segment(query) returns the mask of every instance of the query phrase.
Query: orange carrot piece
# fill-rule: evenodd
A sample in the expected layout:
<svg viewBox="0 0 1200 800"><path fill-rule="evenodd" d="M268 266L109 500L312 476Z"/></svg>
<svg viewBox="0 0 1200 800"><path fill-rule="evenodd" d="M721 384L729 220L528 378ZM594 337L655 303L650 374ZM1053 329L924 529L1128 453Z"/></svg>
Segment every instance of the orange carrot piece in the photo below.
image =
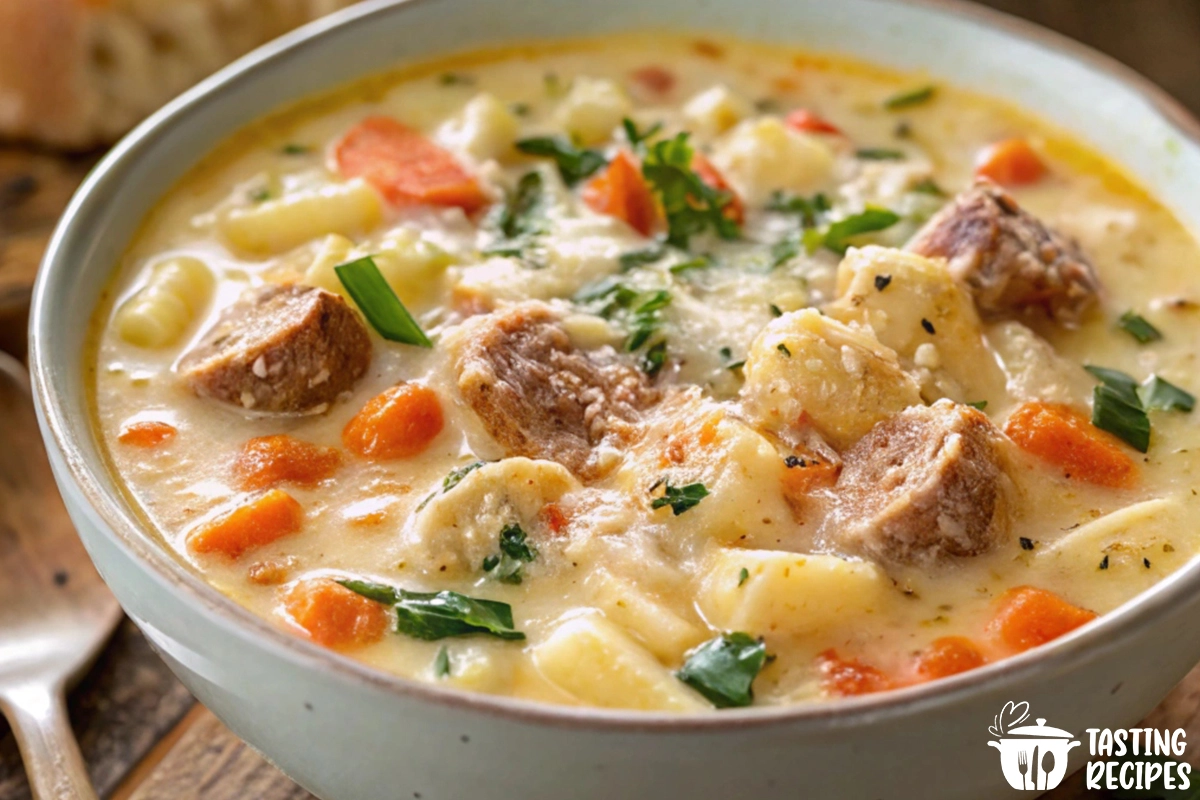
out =
<svg viewBox="0 0 1200 800"><path fill-rule="evenodd" d="M245 552L268 544L300 530L303 523L303 510L299 502L281 490L273 489L255 497L248 502L188 535L187 544L195 552L201 554L217 553L232 559L238 558Z"/></svg>
<svg viewBox="0 0 1200 800"><path fill-rule="evenodd" d="M839 128L808 109L800 108L789 112L785 118L785 125L797 131L807 133L822 133L840 135L845 135Z"/></svg>
<svg viewBox="0 0 1200 800"><path fill-rule="evenodd" d="M696 152L693 157L691 167L701 180L718 191L728 192L731 196L731 200L724 208L723 213L727 218L740 224L744 222L745 210L743 201L713 164L701 153Z"/></svg>
<svg viewBox="0 0 1200 800"><path fill-rule="evenodd" d="M360 595L326 578L299 581L285 594L284 607L291 619L309 634L314 642L333 649L345 649L364 646L381 640L388 626L388 614L385 606Z"/></svg>
<svg viewBox="0 0 1200 800"><path fill-rule="evenodd" d="M1126 452L1122 443L1113 435L1094 427L1082 413L1068 405L1036 401L1022 404L1011 414L1005 425L1005 432L1019 447L1046 462L1062 469L1065 475L1098 485L1113 488L1127 488L1137 484L1138 474L1136 463Z"/></svg>
<svg viewBox="0 0 1200 800"><path fill-rule="evenodd" d="M1052 592L1028 586L1009 589L999 600L997 613L989 624L988 631L1003 645L1014 652L1022 652L1053 640L1081 626L1098 616L1092 611L1073 605Z"/></svg>
<svg viewBox="0 0 1200 800"><path fill-rule="evenodd" d="M1025 139L1015 138L993 143L981 150L976 160L975 173L977 177L987 178L1003 186L1015 186L1032 184L1044 177L1048 170L1040 156Z"/></svg>
<svg viewBox="0 0 1200 800"><path fill-rule="evenodd" d="M839 656L833 648L818 654L817 660L823 688L828 692L842 696L854 696L884 691L895 687L893 681L877 668L864 664L856 659L845 659Z"/></svg>
<svg viewBox="0 0 1200 800"><path fill-rule="evenodd" d="M285 482L310 487L331 476L341 464L341 454L335 449L316 445L296 439L288 435L275 435L253 438L246 442L234 463L234 472L239 488L246 490L264 489Z"/></svg>
<svg viewBox="0 0 1200 800"><path fill-rule="evenodd" d="M412 457L424 451L444 427L444 417L438 396L432 389L416 383L401 383L386 390L367 402L345 427L342 435L344 447L362 457L373 460L388 460Z"/></svg>
<svg viewBox="0 0 1200 800"><path fill-rule="evenodd" d="M169 424L157 421L143 421L130 423L124 426L118 436L118 441L123 444L145 448L152 448L171 440L177 433L177 429Z"/></svg>
<svg viewBox="0 0 1200 800"><path fill-rule="evenodd" d="M649 65L633 71L630 76L635 82L652 93L660 95L665 94L673 88L677 80L675 74L664 67L657 65Z"/></svg>
<svg viewBox="0 0 1200 800"><path fill-rule="evenodd" d="M983 666L987 661L977 646L970 640L964 637L953 636L939 638L917 656L915 669L922 680L933 680L957 674Z"/></svg>
<svg viewBox="0 0 1200 800"><path fill-rule="evenodd" d="M540 519L545 523L552 533L556 534L560 534L566 529L570 522L569 517L559 504L552 502L544 505L539 514Z"/></svg>
<svg viewBox="0 0 1200 800"><path fill-rule="evenodd" d="M334 157L341 174L347 177L363 177L395 205L423 204L460 207L469 213L487 204L488 200L476 179L447 151L416 130L388 117L374 116L363 120L348 132L335 146Z"/></svg>
<svg viewBox="0 0 1200 800"><path fill-rule="evenodd" d="M840 470L840 466L825 459L819 459L810 453L803 452L786 459L782 482L784 497L793 507L803 504L815 490L832 486L836 481Z"/></svg>
<svg viewBox="0 0 1200 800"><path fill-rule="evenodd" d="M611 216L624 221L644 236L650 235L657 219L657 210L654 198L641 173L640 167L635 158L625 151L620 151L604 171L590 179L583 189L582 196L585 203L595 212Z"/></svg>

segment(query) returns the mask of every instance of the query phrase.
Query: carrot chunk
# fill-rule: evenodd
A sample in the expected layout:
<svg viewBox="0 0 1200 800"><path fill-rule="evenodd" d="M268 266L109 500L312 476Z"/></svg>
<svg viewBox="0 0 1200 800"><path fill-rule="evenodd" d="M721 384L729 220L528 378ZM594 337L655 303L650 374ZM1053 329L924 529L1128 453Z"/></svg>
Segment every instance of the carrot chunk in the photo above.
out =
<svg viewBox="0 0 1200 800"><path fill-rule="evenodd" d="M1016 652L1021 652L1046 643L1079 627L1097 617L1094 612L1071 604L1052 592L1028 586L1022 586L1011 589L999 598L998 610L988 627L989 632L1005 646Z"/></svg>
<svg viewBox="0 0 1200 800"><path fill-rule="evenodd" d="M376 116L365 119L349 131L335 146L334 155L339 171L346 177L362 177L396 205L424 204L442 206L458 206L470 213L489 203L488 199L474 177L450 153L417 131L389 117Z"/></svg>
<svg viewBox="0 0 1200 800"><path fill-rule="evenodd" d="M839 656L833 648L818 654L817 660L823 688L828 692L843 696L854 696L884 691L894 687L893 681L877 668L864 664L856 659L845 659Z"/></svg>
<svg viewBox="0 0 1200 800"><path fill-rule="evenodd" d="M993 143L984 148L977 157L975 167L975 176L987 178L1003 186L1031 185L1041 179L1049 171L1039 155L1025 139L1015 138Z"/></svg>
<svg viewBox="0 0 1200 800"><path fill-rule="evenodd" d="M177 434L177 429L167 423L156 421L142 421L126 424L121 430L117 438L120 443L143 448L152 448L167 442Z"/></svg>
<svg viewBox="0 0 1200 800"><path fill-rule="evenodd" d="M731 194L731 201L723 208L723 213L727 218L740 224L744 222L745 212L744 203L713 164L702 154L696 152L693 157L691 167L700 179L713 188Z"/></svg>
<svg viewBox="0 0 1200 800"><path fill-rule="evenodd" d="M1116 437L1091 425L1090 421L1079 411L1067 405L1034 401L1022 405L1015 410L1005 424L1005 432L1019 447L1046 462L1062 469L1065 475L1098 485L1113 488L1127 488L1136 484L1138 476L1137 466Z"/></svg>
<svg viewBox="0 0 1200 800"><path fill-rule="evenodd" d="M784 497L795 509L804 504L810 495L817 489L831 487L836 481L840 470L840 466L827 460L819 458L808 452L802 452L786 459L782 482Z"/></svg>
<svg viewBox="0 0 1200 800"><path fill-rule="evenodd" d="M239 488L246 490L264 489L285 482L310 487L331 476L341 464L341 457L337 449L319 446L284 435L274 435L254 438L246 442L234 463L234 472Z"/></svg>
<svg viewBox="0 0 1200 800"><path fill-rule="evenodd" d="M825 133L839 135L845 135L839 128L808 109L800 108L789 112L785 118L785 125L799 132L812 133Z"/></svg>
<svg viewBox="0 0 1200 800"><path fill-rule="evenodd" d="M652 93L661 95L670 91L676 83L676 77L674 73L664 67L657 65L649 65L633 71L630 75L635 82Z"/></svg>
<svg viewBox="0 0 1200 800"><path fill-rule="evenodd" d="M385 606L360 595L326 578L300 580L285 594L284 607L291 619L308 633L314 642L333 649L345 649L364 646L381 640L388 626L388 615Z"/></svg>
<svg viewBox="0 0 1200 800"><path fill-rule="evenodd" d="M374 460L387 460L412 457L424 451L443 428L445 420L437 394L427 387L412 383L401 383L386 390L366 403L344 428L342 438L346 448L360 456Z"/></svg>
<svg viewBox="0 0 1200 800"><path fill-rule="evenodd" d="M557 535L562 533L566 529L570 522L570 518L559 504L552 502L544 505L539 513L539 518L543 521L553 534Z"/></svg>
<svg viewBox="0 0 1200 800"><path fill-rule="evenodd" d="M299 502L281 490L273 489L255 497L248 502L188 535L187 544L194 552L202 554L218 553L234 560L247 551L263 546L300 530L303 523L303 510Z"/></svg>
<svg viewBox="0 0 1200 800"><path fill-rule="evenodd" d="M642 176L640 167L635 158L625 151L620 151L604 171L589 180L583 189L582 198L589 208L598 213L608 215L624 221L643 235L650 235L656 222L657 211L653 195Z"/></svg>
<svg viewBox="0 0 1200 800"><path fill-rule="evenodd" d="M961 673L982 666L986 661L978 647L970 640L964 637L940 637L916 657L916 672L923 680L933 680Z"/></svg>

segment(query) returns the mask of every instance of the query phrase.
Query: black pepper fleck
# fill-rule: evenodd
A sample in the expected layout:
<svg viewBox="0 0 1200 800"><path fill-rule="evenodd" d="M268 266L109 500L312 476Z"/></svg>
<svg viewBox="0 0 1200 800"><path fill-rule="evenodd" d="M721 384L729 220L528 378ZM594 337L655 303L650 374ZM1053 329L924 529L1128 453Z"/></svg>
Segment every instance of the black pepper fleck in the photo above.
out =
<svg viewBox="0 0 1200 800"><path fill-rule="evenodd" d="M1107 570L1109 566L1109 556L1105 555L1101 562L1100 561L1099 569L1103 570Z"/></svg>
<svg viewBox="0 0 1200 800"><path fill-rule="evenodd" d="M63 570L54 572L53 579L55 585L61 587L66 585L69 580L69 575L67 571Z"/></svg>
<svg viewBox="0 0 1200 800"><path fill-rule="evenodd" d="M874 284L877 291L883 291L892 282L892 275L876 275L874 278Z"/></svg>
<svg viewBox="0 0 1200 800"><path fill-rule="evenodd" d="M1149 569L1151 567L1151 563L1149 559L1145 557L1143 559L1143 563L1145 567L1145 568Z"/></svg>
<svg viewBox="0 0 1200 800"><path fill-rule="evenodd" d="M935 329L933 325L928 319L922 318L921 323L922 327L927 333L932 335L936 333Z"/></svg>
<svg viewBox="0 0 1200 800"><path fill-rule="evenodd" d="M1032 551L1035 546L1034 542L1030 538L1024 537L1020 537L1019 541L1022 549L1028 551Z"/></svg>

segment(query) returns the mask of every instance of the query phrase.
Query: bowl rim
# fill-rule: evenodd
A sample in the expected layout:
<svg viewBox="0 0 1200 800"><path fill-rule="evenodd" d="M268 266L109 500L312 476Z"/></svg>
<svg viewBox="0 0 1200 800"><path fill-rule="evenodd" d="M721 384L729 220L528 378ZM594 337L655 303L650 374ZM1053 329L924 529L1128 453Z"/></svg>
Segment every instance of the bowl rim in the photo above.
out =
<svg viewBox="0 0 1200 800"><path fill-rule="evenodd" d="M385 672L283 631L219 592L149 537L118 496L88 464L67 423L69 412L55 386L45 336L54 332L49 297L61 263L77 238L76 219L85 216L110 186L122 182L127 163L156 144L175 119L219 101L219 91L287 56L295 55L333 29L369 24L375 16L435 0L368 0L307 25L253 51L187 91L142 122L101 160L74 194L49 243L34 287L30 320L30 368L44 441L55 448L71 479L63 492L77 490L98 520L98 530L154 580L185 596L185 601L209 612L224 632L302 668L326 672L337 680L358 683L402 698L529 723L617 732L705 733L786 726L796 729L849 729L951 705L978 691L1009 687L1038 672L1057 674L1072 671L1099 653L1118 648L1141 629L1144 620L1162 614L1200 592L1200 559L1195 559L1114 610L1051 643L957 676L877 694L791 705L737 709L690 715L564 706L448 688ZM1111 57L1042 26L963 0L884 0L889 3L984 24L1066 56L1144 96L1180 136L1200 147L1200 122L1182 104L1145 77Z"/></svg>

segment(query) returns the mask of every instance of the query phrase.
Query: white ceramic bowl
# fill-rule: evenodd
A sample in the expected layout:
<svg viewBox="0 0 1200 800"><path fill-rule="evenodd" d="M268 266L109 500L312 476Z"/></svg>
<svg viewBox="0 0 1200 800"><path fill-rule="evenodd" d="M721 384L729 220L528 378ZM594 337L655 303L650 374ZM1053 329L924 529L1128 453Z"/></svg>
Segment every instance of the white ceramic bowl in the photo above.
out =
<svg viewBox="0 0 1200 800"><path fill-rule="evenodd" d="M950 679L886 694L812 706L722 712L698 718L557 708L456 692L390 677L280 632L218 594L148 537L104 464L90 422L86 360L88 323L113 266L149 207L218 141L274 107L410 59L497 43L649 27L716 31L842 53L904 69L923 69L940 79L1011 100L1058 123L1122 162L1195 229L1200 221L1200 155L1194 122L1144 81L1080 46L1002 16L956 5L858 0L621 0L570 4L551 0L372 1L268 45L180 98L129 135L94 171L73 200L50 246L34 295L31 360L41 422L58 483L86 546L120 602L185 684L232 729L308 789L327 800L651 799L726 800L731 797L988 798L1009 792L986 729L1005 701L1030 701L1036 715L1070 731L1133 725L1200 659L1200 564L1192 564L1115 612L1042 649ZM1081 766L1084 748L1075 749L1071 767Z"/></svg>

